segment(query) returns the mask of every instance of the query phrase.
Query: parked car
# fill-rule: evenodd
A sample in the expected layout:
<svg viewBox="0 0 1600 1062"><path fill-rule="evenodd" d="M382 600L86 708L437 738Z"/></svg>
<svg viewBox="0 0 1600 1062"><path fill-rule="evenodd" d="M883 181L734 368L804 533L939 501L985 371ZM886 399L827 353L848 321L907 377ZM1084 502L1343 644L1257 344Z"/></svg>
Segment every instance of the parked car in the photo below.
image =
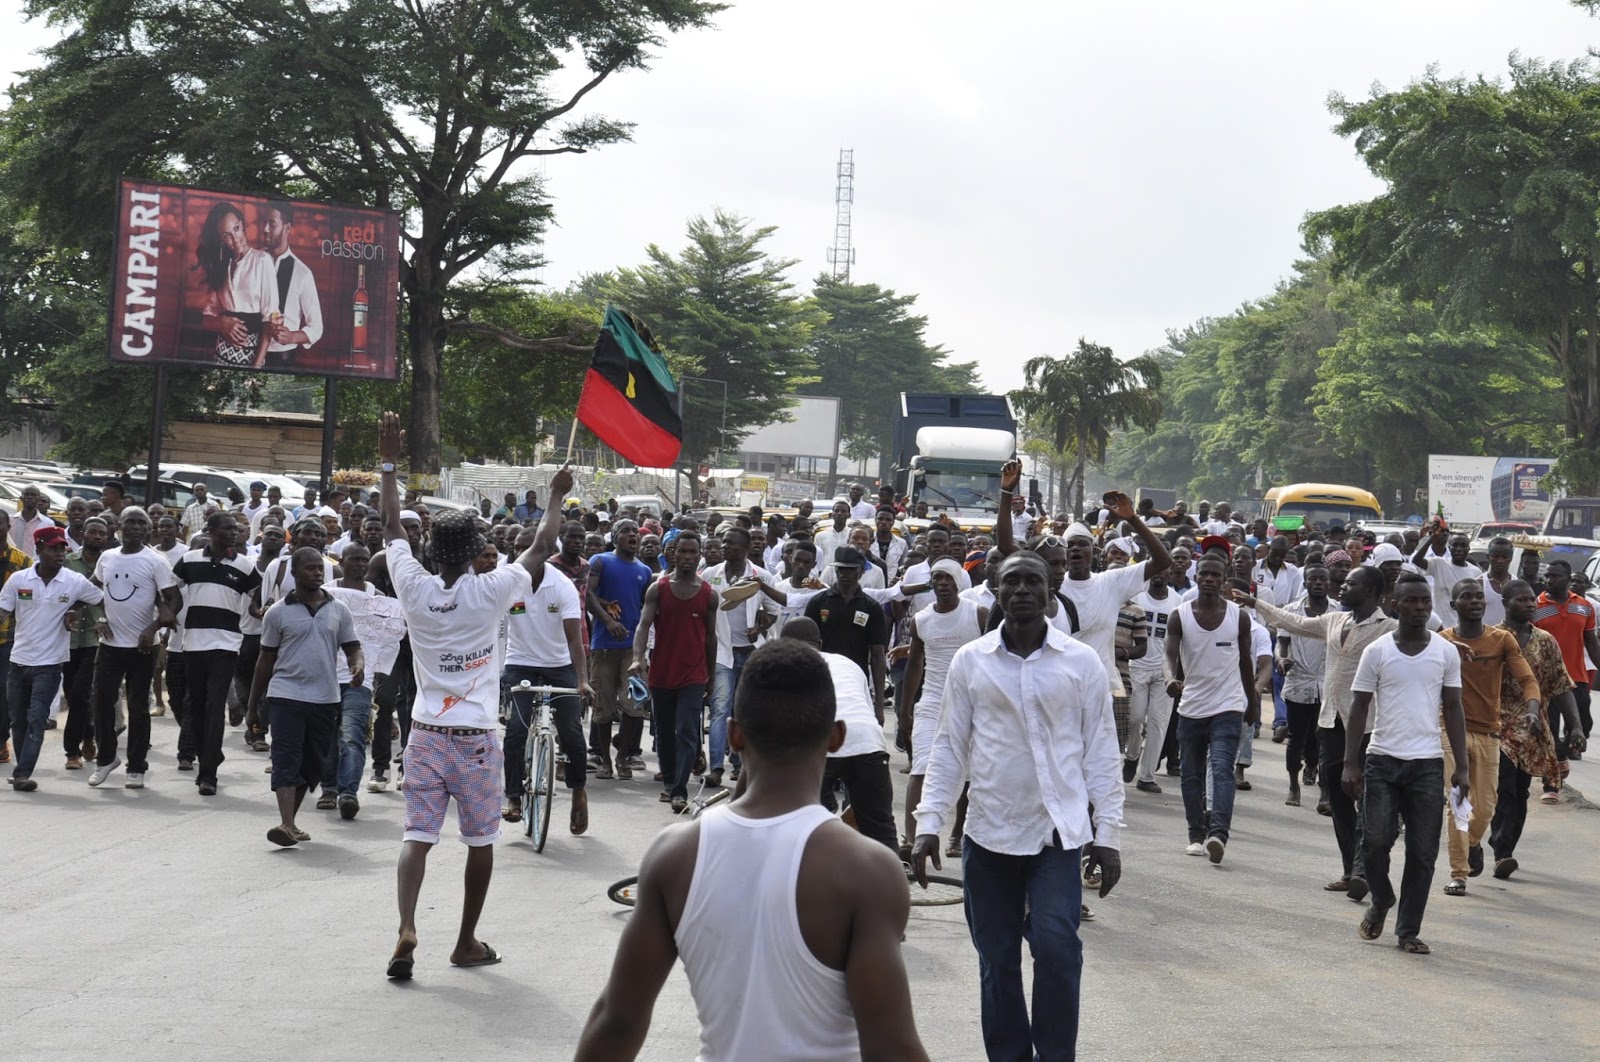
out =
<svg viewBox="0 0 1600 1062"><path fill-rule="evenodd" d="M1490 521L1479 525L1469 543L1468 561L1481 567L1486 565L1488 560L1488 547L1491 540L1497 537L1512 538L1519 535L1536 535L1540 533L1538 525L1523 522L1505 521Z"/></svg>

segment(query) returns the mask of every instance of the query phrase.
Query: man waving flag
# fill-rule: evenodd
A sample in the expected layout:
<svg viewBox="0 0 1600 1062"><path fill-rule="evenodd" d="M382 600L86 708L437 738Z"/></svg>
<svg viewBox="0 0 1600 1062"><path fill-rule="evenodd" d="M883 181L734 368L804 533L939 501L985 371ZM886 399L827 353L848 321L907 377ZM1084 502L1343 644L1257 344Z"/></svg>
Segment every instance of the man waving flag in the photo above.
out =
<svg viewBox="0 0 1600 1062"><path fill-rule="evenodd" d="M682 423L676 407L677 390L658 345L646 326L627 311L608 305L577 409L577 416L598 438L634 464L649 467L670 467L679 455L682 443Z"/></svg>

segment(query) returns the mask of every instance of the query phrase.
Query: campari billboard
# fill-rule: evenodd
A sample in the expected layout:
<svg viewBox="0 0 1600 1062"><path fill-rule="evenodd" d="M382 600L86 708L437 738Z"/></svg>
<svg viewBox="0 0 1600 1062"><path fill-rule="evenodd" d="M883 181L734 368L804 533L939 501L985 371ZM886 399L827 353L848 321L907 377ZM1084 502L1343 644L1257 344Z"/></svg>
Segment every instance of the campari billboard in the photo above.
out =
<svg viewBox="0 0 1600 1062"><path fill-rule="evenodd" d="M113 361L311 375L393 379L398 376L396 324L400 220L392 211L126 180L120 186L109 336L110 355Z"/></svg>

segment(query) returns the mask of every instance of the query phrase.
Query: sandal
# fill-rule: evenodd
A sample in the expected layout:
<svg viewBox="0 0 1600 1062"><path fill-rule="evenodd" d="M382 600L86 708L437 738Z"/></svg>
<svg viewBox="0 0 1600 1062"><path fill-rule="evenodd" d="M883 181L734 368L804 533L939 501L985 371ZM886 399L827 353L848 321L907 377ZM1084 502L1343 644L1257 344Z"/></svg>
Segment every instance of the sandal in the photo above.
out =
<svg viewBox="0 0 1600 1062"><path fill-rule="evenodd" d="M507 805L502 812L502 819L507 822L516 823L522 821L522 809L520 803L513 803Z"/></svg>
<svg viewBox="0 0 1600 1062"><path fill-rule="evenodd" d="M1382 936L1389 908L1379 908L1373 904L1368 910L1358 926L1358 935L1362 940L1375 941Z"/></svg>
<svg viewBox="0 0 1600 1062"><path fill-rule="evenodd" d="M1452 879L1443 889L1444 894L1450 896L1464 896L1467 892L1467 885L1465 881L1461 879Z"/></svg>
<svg viewBox="0 0 1600 1062"><path fill-rule="evenodd" d="M1432 953L1429 946L1416 937L1400 938L1396 946L1405 953L1425 955Z"/></svg>

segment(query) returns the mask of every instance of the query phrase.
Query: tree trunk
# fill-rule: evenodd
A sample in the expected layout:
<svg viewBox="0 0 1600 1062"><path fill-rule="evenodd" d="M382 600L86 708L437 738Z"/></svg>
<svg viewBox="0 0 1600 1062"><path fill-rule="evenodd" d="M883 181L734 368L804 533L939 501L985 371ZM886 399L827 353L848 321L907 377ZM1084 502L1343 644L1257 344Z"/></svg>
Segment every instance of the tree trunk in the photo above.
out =
<svg viewBox="0 0 1600 1062"><path fill-rule="evenodd" d="M441 294L428 288L420 276L410 292L407 327L412 378L411 418L408 430L408 447L411 472L437 475L441 467L440 394L442 320L443 315Z"/></svg>
<svg viewBox="0 0 1600 1062"><path fill-rule="evenodd" d="M1086 466L1086 460L1088 440L1080 437L1076 448L1074 476L1075 482L1075 513L1081 518L1084 514L1084 497Z"/></svg>

